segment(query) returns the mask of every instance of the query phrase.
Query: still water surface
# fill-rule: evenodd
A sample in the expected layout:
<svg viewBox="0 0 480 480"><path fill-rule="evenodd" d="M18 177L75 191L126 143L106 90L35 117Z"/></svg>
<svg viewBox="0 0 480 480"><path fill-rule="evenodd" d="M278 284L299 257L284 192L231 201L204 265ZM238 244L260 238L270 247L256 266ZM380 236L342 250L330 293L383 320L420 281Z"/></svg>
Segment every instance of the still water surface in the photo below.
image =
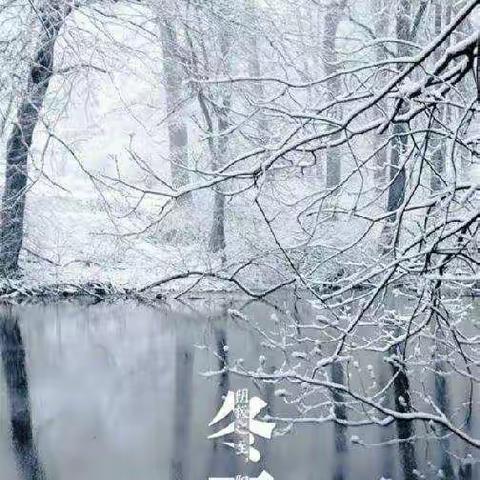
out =
<svg viewBox="0 0 480 480"><path fill-rule="evenodd" d="M229 449L206 438L214 431L207 425L215 414L227 390L246 387L269 403L269 413L288 415L290 409L269 389L229 375L208 377L202 374L219 368L222 357L241 357L255 365L262 351L260 335L226 314L229 307L241 308L241 302L215 300L153 309L130 302L92 305L65 303L43 306L4 307L1 311L0 330L2 361L0 372L0 480L202 480L211 477L231 477L244 472L254 477L264 468L277 480L364 480L386 478L404 479L398 460L398 444L394 441L382 446L374 445L395 439L395 428L364 427L346 432L347 444L345 452L339 450L332 424L295 426L289 433L258 444L263 454L261 465L246 471ZM417 445L418 468L425 478L439 478L429 463L441 454L427 445ZM272 307L259 303L252 303L244 311L260 323L272 317ZM306 304L296 313L307 318L312 313ZM351 435L360 436L367 446L350 442ZM461 398L465 390L460 384L451 395ZM469 474L471 479L480 478L476 465ZM477 431L477 418L473 411L472 432Z"/></svg>

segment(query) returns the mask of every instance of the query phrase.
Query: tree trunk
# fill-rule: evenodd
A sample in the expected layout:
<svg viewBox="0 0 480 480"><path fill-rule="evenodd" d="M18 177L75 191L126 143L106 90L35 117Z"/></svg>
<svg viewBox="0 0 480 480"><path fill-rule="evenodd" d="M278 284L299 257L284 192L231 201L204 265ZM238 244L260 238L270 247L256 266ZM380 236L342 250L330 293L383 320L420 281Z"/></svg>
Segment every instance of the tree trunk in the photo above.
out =
<svg viewBox="0 0 480 480"><path fill-rule="evenodd" d="M388 212L395 212L402 204L405 197L406 175L405 168L402 164L407 147L406 129L404 125L396 123L392 129L393 133L392 148L390 154L390 180L391 184L389 189L387 207ZM396 218L396 215L392 215L388 219L393 222Z"/></svg>
<svg viewBox="0 0 480 480"><path fill-rule="evenodd" d="M17 111L17 119L7 143L5 182L5 187L2 200L1 225L0 265L5 276L14 273L18 268L18 260L23 241L24 227L24 218L28 172L28 158L34 133L53 72L55 44L66 17L71 12L71 7L64 3L51 0L45 3L40 11L41 34L30 68L28 81L25 93Z"/></svg>
<svg viewBox="0 0 480 480"><path fill-rule="evenodd" d="M385 188L387 162L388 160L388 145L382 146L387 140L390 133L389 129L384 133L379 133L375 134L374 144L377 151L375 160L374 181L375 188L379 192ZM377 20L375 23L375 33L377 37L384 38L388 36L388 17L389 9L385 0L374 0L373 5L373 10L372 14ZM385 60L386 57L383 45L379 45L376 52L377 61Z"/></svg>
<svg viewBox="0 0 480 480"><path fill-rule="evenodd" d="M169 19L163 19L161 26L161 35L163 56L164 62L163 66L164 70L167 114L167 123L169 140L170 156L170 164L172 184L176 189L184 187L189 184L188 159L188 130L184 115L178 113L183 101L182 72L180 64L178 39L176 30L173 22ZM179 204L184 206L191 205L192 195L193 194L189 193L179 198Z"/></svg>
<svg viewBox="0 0 480 480"><path fill-rule="evenodd" d="M210 249L213 253L222 252L224 251L226 246L225 233L225 197L220 186L214 192L214 198L213 219L212 228L210 234ZM221 133L224 133L228 127L228 123L227 118L229 106L229 98L225 97L223 99L223 107L221 112L219 112L218 125L219 136L215 157L215 168L219 168L221 164L221 160L225 155L227 151L227 138Z"/></svg>
<svg viewBox="0 0 480 480"><path fill-rule="evenodd" d="M210 249L213 253L224 252L226 244L225 237L225 198L221 190L216 189L214 193L213 221L210 236L209 245Z"/></svg>
<svg viewBox="0 0 480 480"><path fill-rule="evenodd" d="M396 212L403 203L405 197L406 181L406 173L404 164L406 150L408 145L407 128L403 123L395 123L392 130L393 139L390 154L390 176L389 174L390 186L388 191L387 206L387 212L393 212L388 218L388 223L384 231L384 247L387 252L393 248L393 226L398 216ZM401 0L398 6L396 17L396 37L401 40L409 40L410 32L410 0ZM408 53L408 48L403 43L398 46L398 56L406 56ZM400 109L400 113L405 112L405 107ZM397 69L402 70L401 63Z"/></svg>
<svg viewBox="0 0 480 480"><path fill-rule="evenodd" d="M231 104L230 92L225 89L220 89L219 107L217 111L217 124L218 138L216 147L212 153L214 169L218 169L224 162L224 158L227 153L228 145L228 140L225 134L229 126L229 122L228 118ZM226 247L225 230L225 198L221 186L217 186L214 193L214 198L213 221L211 230L209 243L210 249L213 253L224 252ZM227 32L223 31L221 34L220 43L221 52L224 59L228 59L230 43ZM221 261L225 260L224 253ZM229 69L227 64L227 74Z"/></svg>
<svg viewBox="0 0 480 480"><path fill-rule="evenodd" d="M338 59L336 48L336 41L337 33L344 5L333 2L328 8L324 21L323 52L324 71L326 76L332 75L336 72ZM341 176L340 153L338 148L334 148L327 151L326 170L326 185L327 189L333 189L340 184ZM328 100L335 100L341 92L339 77L335 77L328 80L326 84ZM341 118L341 107L337 105L332 112L333 118Z"/></svg>
<svg viewBox="0 0 480 480"><path fill-rule="evenodd" d="M248 67L249 75L254 78L260 78L262 75L260 64L258 39L255 31L254 33L249 35L250 51L248 57ZM259 142L262 146L267 144L269 139L269 131L267 119L260 106L260 110L257 115L257 119L255 126L258 130L256 136ZM253 100L254 104L261 105L265 98L265 91L263 82L255 81L252 84L252 90L255 97ZM253 0L248 0L247 7L248 14L251 19L257 18L256 6Z"/></svg>
<svg viewBox="0 0 480 480"><path fill-rule="evenodd" d="M435 134L431 134L431 149L432 153L431 160L431 167L430 187L433 193L441 189L445 185L445 181L444 177L446 164L446 144L445 140L442 136ZM442 19L443 9L442 3L440 0L436 0L434 7L434 28L435 36L438 36L442 30L443 17ZM447 113L446 109L440 105L437 108L435 113L441 118L446 117ZM435 63L441 57L442 51L438 48L433 56ZM435 128L442 128L437 121L433 121L432 126Z"/></svg>

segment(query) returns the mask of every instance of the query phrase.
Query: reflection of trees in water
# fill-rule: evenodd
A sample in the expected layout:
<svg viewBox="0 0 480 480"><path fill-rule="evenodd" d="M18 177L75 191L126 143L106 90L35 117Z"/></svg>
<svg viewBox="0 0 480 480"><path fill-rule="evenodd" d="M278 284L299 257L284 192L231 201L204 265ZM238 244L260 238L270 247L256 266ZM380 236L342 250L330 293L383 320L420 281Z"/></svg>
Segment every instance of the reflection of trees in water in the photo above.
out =
<svg viewBox="0 0 480 480"><path fill-rule="evenodd" d="M396 422L398 437L400 441L399 445L400 455L400 463L403 474L405 480L418 480L416 473L417 467L415 452L415 431L413 422L407 420L397 419ZM395 410L401 413L407 413L412 412L412 406L409 381L406 370L401 360L400 349L398 348L394 351L389 351L390 355L394 355L395 359L391 361L391 365L393 378L393 385L395 405Z"/></svg>
<svg viewBox="0 0 480 480"><path fill-rule="evenodd" d="M405 352L406 344L402 344L396 343L388 349L388 356L382 360L390 365L390 387L387 391L387 397L393 394L393 402L394 410L400 413L409 413L413 412L411 391L405 359ZM399 448L399 461L401 473L403 476L404 480L418 480L417 471L417 464L415 444L415 427L413 422L409 420L396 419L395 423ZM396 324L395 319L390 317L391 312L384 312L388 314L385 320L385 327L393 336L398 338L402 333L402 329ZM389 308L393 308L395 312L401 312L402 308L401 297L395 297L390 299L389 304Z"/></svg>
<svg viewBox="0 0 480 480"><path fill-rule="evenodd" d="M277 404L276 415L280 424L295 425L314 423L322 426L333 419L332 432L327 440L320 427L313 434L311 459L328 449L332 451L328 471L321 459L322 475L327 478L351 480L359 470L373 473L378 468L382 477L412 480L433 473L440 478L466 480L477 479L475 451L471 422L462 422L458 415L458 403L453 395L458 387L458 376L475 379L474 365L469 371L470 344L465 340L466 356L460 369L456 363L459 354L454 348L450 324L442 320L444 338L439 338L436 353L432 358L431 342L437 334L430 326L436 323L417 296L396 292L375 304L375 308L355 324L356 306L344 309L344 304L338 304L335 311L307 296L304 304L316 307L308 312L300 300L287 303L283 294L278 301L284 308L261 299L268 308L261 317L255 309L243 313L245 323L258 335L251 341L261 340L261 344L277 362L286 361L275 373L265 368L256 368L256 356L253 352L253 367L238 366L230 359L230 370L251 378L261 391L269 384L276 384L279 398L285 398L285 411ZM359 432L361 438L352 437L352 443L365 446L365 459L356 453L360 448L349 446L349 432ZM356 367L369 361L366 369L360 369L354 377L347 370L351 361ZM318 477L318 467L313 473L309 467L298 470L312 480ZM334 356L332 350L346 337L341 356ZM473 439L470 446L455 433L457 429ZM370 443L369 437L373 432L380 437L378 442ZM345 326L355 326L348 338L345 334ZM283 459L279 458L278 466L283 465ZM449 420L446 425L442 422L443 417ZM425 377L434 381L425 383ZM376 370L370 362L378 364ZM433 368L436 376L430 376Z"/></svg>
<svg viewBox="0 0 480 480"><path fill-rule="evenodd" d="M266 382L263 386L262 393L262 398L267 404L264 411L264 414L273 417L275 413L275 388L274 383L270 383ZM269 473L273 474L272 467L269 454L270 452L271 440L258 437L259 444L261 448L262 456L261 465L262 469L269 471ZM276 367L272 365L266 368L267 372L273 375L275 373Z"/></svg>
<svg viewBox="0 0 480 480"><path fill-rule="evenodd" d="M45 480L45 476L33 438L28 380L26 368L25 353L23 342L17 316L8 311L0 313L0 341L2 365L6 382L10 414L12 442L19 470L25 480Z"/></svg>
<svg viewBox="0 0 480 480"><path fill-rule="evenodd" d="M275 381L265 381L263 382L253 382L251 386L255 389L250 392L250 396L259 395L267 404L257 418L267 421L273 421L263 417L273 417L275 410ZM248 343L252 346L253 352L253 361L258 361L262 369L269 374L274 375L276 371L276 360L268 354L264 355L266 352L256 330L248 329ZM261 458L254 468L255 474L264 470L276 478L275 471L276 467L270 456L272 443L272 439L267 439L260 436L255 436L255 446L261 453ZM275 311L281 315L285 315L289 313L289 301L282 300L280 306L275 303L275 298L272 302L265 298L246 301L239 309L240 312L245 312L250 305L256 305L260 311L256 313L260 318ZM300 327L302 316L302 312L298 309L297 302L297 298L294 294L293 305L291 315L297 326L297 332L300 332Z"/></svg>
<svg viewBox="0 0 480 480"><path fill-rule="evenodd" d="M211 321L214 335L215 349L218 364L217 367L221 373L218 378L215 413L219 410L230 388L230 376L227 368L228 364L228 348L226 328L227 310L227 304L223 303L220 309L220 313L212 317ZM208 466L207 476L231 477L237 475L237 463L234 452L230 449L222 445L224 439L212 439L212 448ZM216 426L219 429L226 425L222 423Z"/></svg>
<svg viewBox="0 0 480 480"><path fill-rule="evenodd" d="M436 406L448 419L450 415L450 403L449 390L446 375L447 374L445 356L447 353L445 341L445 337L437 322L435 325L435 339L434 362L434 394ZM444 427L440 426L439 431L440 437L437 451L439 457L439 465L443 474L443 478L449 480L454 478L454 473L450 455L450 450L449 431Z"/></svg>
<svg viewBox="0 0 480 480"><path fill-rule="evenodd" d="M335 447L332 476L332 480L344 480L348 474L348 470L347 466L348 462L347 429L346 423L348 419L347 416L347 408L345 395L340 389L332 389L331 393L333 405L333 411L335 419L333 426L334 438L334 449ZM338 385L346 385L346 377L343 364L339 361L333 361L330 366L331 382Z"/></svg>
<svg viewBox="0 0 480 480"><path fill-rule="evenodd" d="M337 420L334 424L335 460L334 463L333 480L344 480L346 476L347 456L348 452L347 447L347 426L343 423L347 418L344 395L340 391L335 389L332 393L332 397L334 406L334 413ZM332 382L338 384L344 384L344 372L343 365L339 362L333 362L331 366L331 374Z"/></svg>
<svg viewBox="0 0 480 480"><path fill-rule="evenodd" d="M458 474L459 480L473 480L473 472L474 466L472 462L473 459L470 446L467 443L465 446L463 458L460 463ZM474 410L473 405L473 381L470 379L467 383L466 395L465 403L466 407L465 424L464 430L470 435L472 431L473 415Z"/></svg>
<svg viewBox="0 0 480 480"><path fill-rule="evenodd" d="M390 425L379 427L380 444L382 445L380 454L381 464L381 469L382 477L388 479L394 478L395 473L394 462L396 454L394 445L389 441L394 437L393 426L391 423ZM378 363L379 388L382 392L386 387L391 378L391 372L383 357L378 357L381 359ZM387 394L383 403L386 408L393 408L393 400L391 395Z"/></svg>
<svg viewBox="0 0 480 480"><path fill-rule="evenodd" d="M189 476L190 438L190 427L192 415L193 366L194 356L192 343L183 337L183 333L177 329L175 357L175 379L173 433L173 446L171 464L171 480L187 480Z"/></svg>

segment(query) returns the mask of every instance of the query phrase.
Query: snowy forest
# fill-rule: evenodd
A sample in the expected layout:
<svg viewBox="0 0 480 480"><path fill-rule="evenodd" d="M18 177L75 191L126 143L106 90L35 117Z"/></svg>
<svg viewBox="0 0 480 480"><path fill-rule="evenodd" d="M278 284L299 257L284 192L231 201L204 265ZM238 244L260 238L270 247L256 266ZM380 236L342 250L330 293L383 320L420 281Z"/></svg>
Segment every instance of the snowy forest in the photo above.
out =
<svg viewBox="0 0 480 480"><path fill-rule="evenodd" d="M317 480L444 479L473 480L480 477L480 387L480 0L0 0L0 191L0 344L3 372L0 376L0 478L8 480L121 480L141 471L144 479L196 480L203 479ZM269 404L258 417L276 424L268 456L244 475L234 454L216 437L211 453L208 425L233 388L247 386ZM119 424L135 424L135 415L123 405L106 409L100 391L114 397L127 372L149 370L141 398L147 402L136 429L106 434L117 407ZM156 408L171 419L169 445L147 413ZM89 377L95 391L81 410L64 392L90 389ZM142 373L125 389L132 408ZM71 435L62 424L59 405L74 418ZM104 439L96 458L83 435ZM162 453L132 446L136 437L147 444L157 442ZM115 371L102 364L94 344L117 366ZM86 433L82 415L104 426ZM86 451L72 461L67 444ZM150 365L170 356L162 373ZM198 407L195 392L202 392L202 407Z"/></svg>

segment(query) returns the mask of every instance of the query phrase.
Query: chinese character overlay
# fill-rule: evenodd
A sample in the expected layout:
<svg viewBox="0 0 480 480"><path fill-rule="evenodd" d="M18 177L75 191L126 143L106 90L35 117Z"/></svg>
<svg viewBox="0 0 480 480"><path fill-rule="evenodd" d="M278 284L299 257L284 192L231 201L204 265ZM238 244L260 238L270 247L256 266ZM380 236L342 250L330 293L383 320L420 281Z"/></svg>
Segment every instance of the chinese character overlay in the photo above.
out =
<svg viewBox="0 0 480 480"><path fill-rule="evenodd" d="M234 414L234 420L228 426L209 436L209 440L224 437L233 433L234 442L223 442L235 450L238 455L244 456L246 461L258 462L261 457L260 451L253 447L255 435L257 435L270 440L276 423L263 422L255 418L267 404L263 400L258 397L249 398L248 389L242 389L235 392L229 391L222 405L214 419L210 422L209 426L215 425L232 413Z"/></svg>

